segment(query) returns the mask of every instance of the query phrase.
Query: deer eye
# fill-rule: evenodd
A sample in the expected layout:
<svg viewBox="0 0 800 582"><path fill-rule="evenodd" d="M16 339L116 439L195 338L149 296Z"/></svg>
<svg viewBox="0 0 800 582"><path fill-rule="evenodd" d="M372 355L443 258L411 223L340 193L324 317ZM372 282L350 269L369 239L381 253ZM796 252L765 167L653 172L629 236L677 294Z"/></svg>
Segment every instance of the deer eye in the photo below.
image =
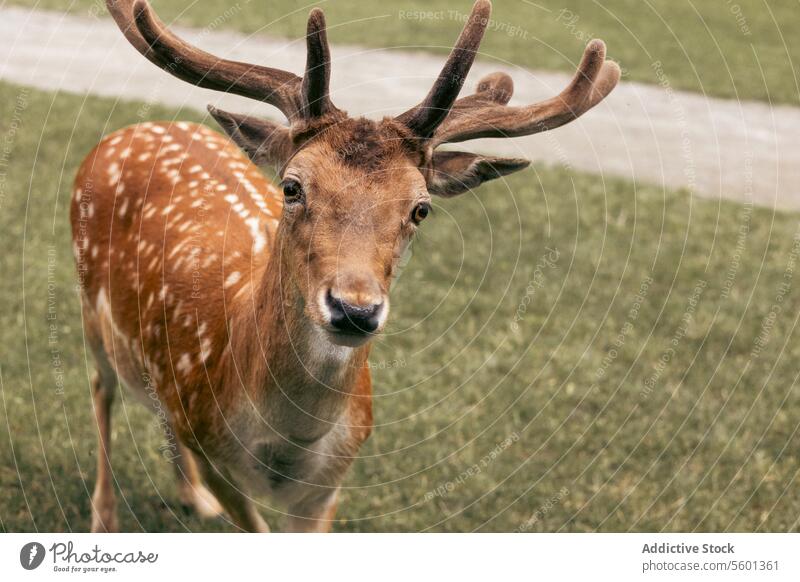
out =
<svg viewBox="0 0 800 582"><path fill-rule="evenodd" d="M303 196L303 189L300 183L294 179L288 178L290 179L284 179L280 184L283 190L285 202L290 204L292 203L299 202Z"/></svg>
<svg viewBox="0 0 800 582"><path fill-rule="evenodd" d="M431 210L430 203L424 202L415 206L412 212L411 217L412 221L416 224L418 224L428 216Z"/></svg>

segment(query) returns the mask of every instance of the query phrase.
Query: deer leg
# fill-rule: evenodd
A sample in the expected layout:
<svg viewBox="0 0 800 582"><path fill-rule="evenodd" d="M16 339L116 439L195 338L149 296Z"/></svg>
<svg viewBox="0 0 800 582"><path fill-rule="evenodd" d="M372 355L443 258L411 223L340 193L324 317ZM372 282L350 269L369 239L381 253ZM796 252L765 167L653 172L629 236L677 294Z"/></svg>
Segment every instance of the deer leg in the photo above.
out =
<svg viewBox="0 0 800 582"><path fill-rule="evenodd" d="M92 499L92 511L91 532L118 532L118 525L115 493L112 478L113 474L110 461L111 455L111 411L117 384L116 376L110 372L102 373L97 371L92 381L94 409L98 431L97 472L95 488Z"/></svg>
<svg viewBox="0 0 800 582"><path fill-rule="evenodd" d="M195 459L203 477L210 490L235 524L244 531L266 533L270 531L267 524L258 512L253 502L246 494L239 490L228 475L223 475L220 469L216 468L209 460L197 455Z"/></svg>
<svg viewBox="0 0 800 582"><path fill-rule="evenodd" d="M290 517L287 524L287 532L309 532L326 533L331 530L337 507L339 489L332 490L328 489L320 493L311 496L293 505L289 509Z"/></svg>
<svg viewBox="0 0 800 582"><path fill-rule="evenodd" d="M211 492L203 484L197 464L191 451L177 440L177 455L171 459L178 483L178 494L182 506L193 510L200 516L204 518L217 517L223 512L223 508Z"/></svg>

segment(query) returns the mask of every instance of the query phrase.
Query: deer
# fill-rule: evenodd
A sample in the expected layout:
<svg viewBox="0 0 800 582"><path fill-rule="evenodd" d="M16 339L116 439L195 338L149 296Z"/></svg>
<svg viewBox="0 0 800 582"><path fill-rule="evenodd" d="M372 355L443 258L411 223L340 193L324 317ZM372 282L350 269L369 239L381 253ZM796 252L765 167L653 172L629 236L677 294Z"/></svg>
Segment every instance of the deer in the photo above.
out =
<svg viewBox="0 0 800 582"><path fill-rule="evenodd" d="M588 43L573 79L559 95L538 103L510 107L514 83L505 72L492 73L480 80L474 93L458 98L490 18L491 2L477 0L436 80L422 101L399 115L378 120L350 116L333 104L330 94L331 57L323 11L312 9L307 21L307 60L302 78L284 70L218 58L180 39L162 22L145 0L107 0L107 7L126 39L149 61L175 77L202 88L244 96L278 108L288 123L207 108L225 135L198 123L145 121L106 135L79 166L70 205L73 249L78 273L84 337L97 366L90 383L98 435L96 483L91 498L91 531L119 531L111 449L111 412L119 385L163 418L182 505L204 517L222 517L240 531L269 532L255 500L260 496L284 509L288 531L318 532L331 530L342 481L372 429L372 387L368 358L372 342L385 328L390 308L389 290L401 258L432 208L433 197L450 198L527 167L530 161L437 148L478 138L511 138L551 130L574 120L604 99L617 84L621 71L599 39ZM270 168L280 180L277 188L264 171Z"/></svg>

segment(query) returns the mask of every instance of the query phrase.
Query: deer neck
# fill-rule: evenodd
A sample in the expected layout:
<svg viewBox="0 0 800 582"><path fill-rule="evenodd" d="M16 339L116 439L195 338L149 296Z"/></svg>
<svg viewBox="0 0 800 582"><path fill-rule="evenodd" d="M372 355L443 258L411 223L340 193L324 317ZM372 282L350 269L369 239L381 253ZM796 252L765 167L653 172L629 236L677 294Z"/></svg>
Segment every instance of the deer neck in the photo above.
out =
<svg viewBox="0 0 800 582"><path fill-rule="evenodd" d="M275 236L271 256L250 297L241 302L231 323L231 356L239 375L244 378L253 402L262 404L273 425L285 425L291 436L311 440L319 438L331 429L344 412L359 371L366 363L369 347L350 348L333 344L322 330L306 315L304 299L294 280L285 244L281 244L281 226Z"/></svg>

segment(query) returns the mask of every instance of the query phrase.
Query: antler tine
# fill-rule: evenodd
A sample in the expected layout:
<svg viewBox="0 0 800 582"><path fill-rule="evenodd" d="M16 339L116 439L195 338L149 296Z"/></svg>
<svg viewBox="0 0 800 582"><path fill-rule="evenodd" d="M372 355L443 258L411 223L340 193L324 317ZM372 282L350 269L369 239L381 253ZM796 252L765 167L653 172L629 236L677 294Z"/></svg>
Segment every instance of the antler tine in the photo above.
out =
<svg viewBox="0 0 800 582"><path fill-rule="evenodd" d="M458 99L453 105L451 109L451 115L455 116L462 112L472 109L489 105L506 105L512 96L514 88L513 81L508 74L501 72L496 72L485 76L480 80L474 94Z"/></svg>
<svg viewBox="0 0 800 582"><path fill-rule="evenodd" d="M107 0L108 9L125 36L138 51L156 65L177 77L200 87L233 93L268 103L277 107L291 120L295 119L301 111L300 94L301 79L288 71L222 59L192 46L171 33L159 19L145 0Z"/></svg>
<svg viewBox="0 0 800 582"><path fill-rule="evenodd" d="M302 84L303 110L306 117L318 117L336 110L329 98L329 89L331 65L329 44L327 40L326 25L324 14L320 8L315 8L310 12L307 27L307 57L306 68Z"/></svg>
<svg viewBox="0 0 800 582"><path fill-rule="evenodd" d="M562 92L561 96L572 110L580 115L603 99L616 85L619 79L620 69L616 63L605 60L606 52L606 45L602 40L594 39L586 47L576 74L568 87ZM613 79L613 83L609 85L608 81ZM609 78L610 72L614 74Z"/></svg>
<svg viewBox="0 0 800 582"><path fill-rule="evenodd" d="M150 59L149 53L150 47L138 31L133 20L133 0L106 0L107 9L125 37L136 50ZM156 63L159 67L161 63Z"/></svg>
<svg viewBox="0 0 800 582"><path fill-rule="evenodd" d="M423 101L415 107L397 117L398 121L402 122L418 136L425 139L430 138L438 127L447 116L461 89L474 60L491 14L491 2L487 0L477 0L468 19L435 83Z"/></svg>
<svg viewBox="0 0 800 582"><path fill-rule="evenodd" d="M496 73L481 80L477 93L459 100L454 104L452 114L440 125L433 138L434 147L443 143L451 143L489 137L516 137L533 134L556 128L575 119L603 100L617 85L621 72L616 62L605 60L606 48L603 41L595 39L587 45L577 72L568 86L556 97L524 107L509 107L491 95L496 94L509 96L513 86L509 77L502 73ZM509 89L501 91L502 85L506 85Z"/></svg>

